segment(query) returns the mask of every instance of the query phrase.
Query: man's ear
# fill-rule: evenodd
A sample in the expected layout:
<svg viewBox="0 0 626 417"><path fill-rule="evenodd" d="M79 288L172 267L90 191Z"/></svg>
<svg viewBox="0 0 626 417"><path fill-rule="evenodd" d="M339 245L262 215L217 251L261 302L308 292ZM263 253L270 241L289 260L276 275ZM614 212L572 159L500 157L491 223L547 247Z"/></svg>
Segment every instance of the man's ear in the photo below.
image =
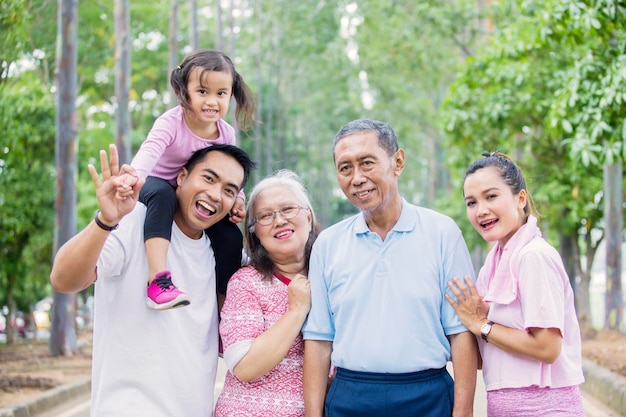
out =
<svg viewBox="0 0 626 417"><path fill-rule="evenodd" d="M180 187L184 181L188 174L188 170L184 167L183 167L178 174L177 179L177 186Z"/></svg>
<svg viewBox="0 0 626 417"><path fill-rule="evenodd" d="M396 151L392 157L394 166L393 170L397 177L401 174L404 168L405 162L405 154L404 150L401 148Z"/></svg>

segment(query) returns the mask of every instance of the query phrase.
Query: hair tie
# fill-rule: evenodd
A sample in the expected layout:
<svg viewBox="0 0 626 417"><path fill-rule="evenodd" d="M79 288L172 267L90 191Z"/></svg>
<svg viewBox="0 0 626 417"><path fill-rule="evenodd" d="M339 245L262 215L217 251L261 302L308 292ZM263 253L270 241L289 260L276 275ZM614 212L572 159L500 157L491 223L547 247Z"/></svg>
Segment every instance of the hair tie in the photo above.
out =
<svg viewBox="0 0 626 417"><path fill-rule="evenodd" d="M179 67L178 65L176 69L178 70L182 70L182 68L179 64Z"/></svg>
<svg viewBox="0 0 626 417"><path fill-rule="evenodd" d="M500 156L501 152L500 150L496 150L492 152L482 152L482 156L486 158L493 157L495 157Z"/></svg>

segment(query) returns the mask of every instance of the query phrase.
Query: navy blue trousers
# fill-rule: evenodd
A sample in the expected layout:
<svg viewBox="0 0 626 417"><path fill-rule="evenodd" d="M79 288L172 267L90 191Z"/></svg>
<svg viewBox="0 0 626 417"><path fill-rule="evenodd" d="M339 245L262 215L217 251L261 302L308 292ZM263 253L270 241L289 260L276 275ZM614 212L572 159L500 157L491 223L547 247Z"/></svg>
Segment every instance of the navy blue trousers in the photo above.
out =
<svg viewBox="0 0 626 417"><path fill-rule="evenodd" d="M454 392L454 382L445 368L428 370L413 373L387 374L351 371L338 367L335 378L326 397L325 412L326 417L445 417L452 416Z"/></svg>

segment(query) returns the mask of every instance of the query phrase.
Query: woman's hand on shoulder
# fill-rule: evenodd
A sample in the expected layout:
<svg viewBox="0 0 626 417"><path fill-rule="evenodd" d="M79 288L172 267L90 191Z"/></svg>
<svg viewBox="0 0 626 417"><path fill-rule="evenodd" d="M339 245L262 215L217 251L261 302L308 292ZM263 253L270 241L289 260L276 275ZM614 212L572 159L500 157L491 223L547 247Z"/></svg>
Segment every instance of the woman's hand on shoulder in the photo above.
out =
<svg viewBox="0 0 626 417"><path fill-rule="evenodd" d="M455 277L447 284L456 299L445 293L445 298L455 310L459 318L467 329L476 335L480 335L480 326L487 321L487 317L489 310L489 305L485 302L479 294L474 284L470 278L466 276L463 281Z"/></svg>

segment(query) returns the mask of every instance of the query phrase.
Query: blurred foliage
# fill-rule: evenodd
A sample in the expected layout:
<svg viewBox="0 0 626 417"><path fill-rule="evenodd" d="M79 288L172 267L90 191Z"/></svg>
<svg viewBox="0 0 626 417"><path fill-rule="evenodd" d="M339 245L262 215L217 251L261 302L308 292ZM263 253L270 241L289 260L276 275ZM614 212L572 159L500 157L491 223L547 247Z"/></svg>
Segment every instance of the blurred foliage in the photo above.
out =
<svg viewBox="0 0 626 417"><path fill-rule="evenodd" d="M479 52L468 59L464 69L452 85L444 103L443 124L446 134L445 145L457 151L448 153L448 161L453 168L454 183L460 188L463 170L484 151L500 150L512 156L525 171L531 191L554 244L558 235L583 234L602 230L602 167L604 163L623 156L626 86L624 69L626 29L626 9L621 1L571 1L559 0L537 1L503 1L495 2L494 19L497 23L492 38ZM594 61L595 74L587 73L589 62Z"/></svg>
<svg viewBox="0 0 626 417"><path fill-rule="evenodd" d="M8 70L9 64L13 62L19 57L20 53L25 47L25 42L28 38L27 22L28 18L28 14L24 13L27 2L26 0L12 0L10 1L4 1L0 3L0 44L2 47L0 54L0 83L4 81L8 76Z"/></svg>
<svg viewBox="0 0 626 417"><path fill-rule="evenodd" d="M222 22L217 21L217 0L198 1L199 48L216 48L220 34L226 51L257 97L257 124L254 130L240 136L240 145L261 164L248 187L260 178L282 167L299 172L308 188L322 228L355 212L337 187L331 147L335 131L354 118L369 117L390 122L407 152L407 165L400 179L402 194L412 203L438 208L458 220L470 247L484 249L485 245L466 220L461 190L464 169L485 150L502 150L520 162L541 213L544 229L554 244L562 236L581 236L602 231L602 163L623 156L626 131L624 104L625 31L623 2L612 0L499 0L399 1L241 0L222 2ZM12 0L0 2L0 82L2 99L5 141L18 139L21 131L38 131L30 140L46 137L54 127L53 118L45 125L22 110L27 103L8 93L22 87L22 97L39 96L31 105L54 101L58 3L51 0ZM114 0L90 0L78 2L78 95L76 106L78 148L77 223L79 230L90 221L97 202L86 167L114 138ZM169 1L131 1L131 115L133 152L138 148L158 115L174 104L169 96L168 39ZM189 52L189 4L181 1L179 10L178 55L180 59ZM35 205L41 219L53 219L54 204L23 200L24 215ZM29 151L42 167L54 162L53 146ZM54 182L31 176L39 191L54 193ZM0 160L4 164L15 155L15 147L3 146ZM52 234L53 223L32 228ZM1 184L9 183L5 168L0 173ZM29 244L47 241L43 234ZM35 255L37 246L26 246ZM47 268L51 252L42 264Z"/></svg>
<svg viewBox="0 0 626 417"><path fill-rule="evenodd" d="M462 71L452 84L443 105L442 126L446 133L444 146L455 151L446 153L456 188L461 191L463 174L470 161L480 157L482 151L503 151L517 161L525 174L528 187L538 208L543 233L557 247L562 244L561 253L573 284L579 279L584 292L577 294L577 311L582 325L590 325L589 284L591 278L589 267L604 236L604 197L603 166L624 160L626 131L626 4L615 0L500 0L494 2L492 35L481 49L468 59ZM471 235L466 221L463 226L466 238ZM467 240L470 245L477 244L475 235ZM453 216L461 222L461 209Z"/></svg>
<svg viewBox="0 0 626 417"><path fill-rule="evenodd" d="M43 297L48 290L54 223L54 189L55 109L48 87L42 84L34 73L23 73L19 79L11 79L0 86L0 131L4 132L0 139L0 253L2 257L0 264L0 305L8 304L11 296L20 310L29 312L29 305Z"/></svg>

